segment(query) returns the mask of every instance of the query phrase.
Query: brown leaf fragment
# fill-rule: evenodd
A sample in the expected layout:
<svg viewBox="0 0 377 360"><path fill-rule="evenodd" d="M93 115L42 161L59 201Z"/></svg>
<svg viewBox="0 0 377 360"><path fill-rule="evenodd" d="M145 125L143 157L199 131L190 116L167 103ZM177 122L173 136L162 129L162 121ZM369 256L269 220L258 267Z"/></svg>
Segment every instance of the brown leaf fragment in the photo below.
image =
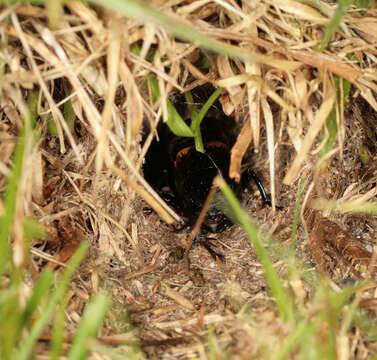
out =
<svg viewBox="0 0 377 360"><path fill-rule="evenodd" d="M239 96L242 92L242 88L238 85L231 86L233 76L236 77L230 63L229 57L223 55L217 56L217 64L219 73L222 79L226 79L229 84L225 85L229 96L223 97L221 102L223 106L223 110L226 115L230 115L239 105L242 98Z"/></svg>
<svg viewBox="0 0 377 360"><path fill-rule="evenodd" d="M120 279L125 281L126 280L127 280L138 277L144 274L151 272L155 270L160 266L159 262L154 263L156 264L148 265L142 268L131 272L124 275L121 275Z"/></svg>
<svg viewBox="0 0 377 360"><path fill-rule="evenodd" d="M77 249L80 243L84 237L81 231L77 226L73 220L67 216L60 219L56 228L57 232L57 242L61 244L61 249L54 255L53 259L47 263L46 268L54 270L61 264L67 263L73 255ZM50 231L50 236L54 234L54 233Z"/></svg>
<svg viewBox="0 0 377 360"><path fill-rule="evenodd" d="M184 307L190 309L190 310L194 310L195 308L191 301L165 284L163 284L164 294L165 295Z"/></svg>
<svg viewBox="0 0 377 360"><path fill-rule="evenodd" d="M249 40L251 41L256 45L260 46L270 51L274 51L287 56L290 56L304 64L323 69L325 69L330 72L346 79L352 83L355 83L357 79L361 77L362 73L357 69L347 64L333 59L329 57L322 54L315 54L305 50L288 50L285 48L274 44L268 41L258 38L249 36Z"/></svg>
<svg viewBox="0 0 377 360"><path fill-rule="evenodd" d="M247 121L243 127L240 133L237 138L236 142L232 148L231 153L231 157L229 171L229 176L231 179L235 179L236 182L240 182L241 176L241 166L243 157L248 149L251 142L252 138L251 126L250 121Z"/></svg>
<svg viewBox="0 0 377 360"><path fill-rule="evenodd" d="M56 262L50 260L46 266L47 269L55 270L59 265L59 264L55 262L63 263L67 263L69 260L73 255L77 249L80 243L76 240L72 240L72 241L66 244L65 245L53 258Z"/></svg>

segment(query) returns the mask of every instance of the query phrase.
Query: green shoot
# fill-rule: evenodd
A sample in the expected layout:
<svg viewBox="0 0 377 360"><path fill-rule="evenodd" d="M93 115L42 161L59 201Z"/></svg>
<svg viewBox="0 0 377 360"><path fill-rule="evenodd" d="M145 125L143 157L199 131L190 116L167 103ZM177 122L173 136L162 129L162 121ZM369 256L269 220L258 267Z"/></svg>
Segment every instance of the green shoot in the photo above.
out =
<svg viewBox="0 0 377 360"><path fill-rule="evenodd" d="M282 283L265 248L264 247L258 233L258 227L251 221L243 210L240 204L229 186L225 182L224 180L219 177L215 179L215 183L219 184L220 188L233 211L238 221L248 235L251 242L255 250L257 256L264 270L266 281L270 288L274 297L281 317L283 321L292 322L294 318L292 302L286 294Z"/></svg>
<svg viewBox="0 0 377 360"><path fill-rule="evenodd" d="M101 326L104 319L106 313L110 306L110 302L105 296L101 294L97 294L92 298L90 302L87 306L85 310L83 318L78 329L73 343L70 351L68 355L68 360L85 359L89 353L88 340L97 336L97 333Z"/></svg>

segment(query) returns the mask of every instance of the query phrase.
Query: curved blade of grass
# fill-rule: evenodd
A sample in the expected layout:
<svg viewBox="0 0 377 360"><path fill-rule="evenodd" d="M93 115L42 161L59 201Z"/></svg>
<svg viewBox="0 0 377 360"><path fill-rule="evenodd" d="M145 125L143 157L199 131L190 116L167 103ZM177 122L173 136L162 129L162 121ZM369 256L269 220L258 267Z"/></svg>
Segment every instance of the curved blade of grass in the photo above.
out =
<svg viewBox="0 0 377 360"><path fill-rule="evenodd" d="M92 299L86 308L82 320L78 329L70 351L68 355L68 360L72 360L85 359L89 353L88 344L88 339L96 337L98 331L102 324L104 318L107 311L110 306L110 301L105 296L101 294L96 294Z"/></svg>
<svg viewBox="0 0 377 360"><path fill-rule="evenodd" d="M326 358L320 357L321 353L321 349L318 345L317 340L316 342L317 336L317 325L314 321L310 321L307 326L305 330L301 335L300 342L300 347L297 355L297 359L324 359Z"/></svg>
<svg viewBox="0 0 377 360"><path fill-rule="evenodd" d="M207 334L208 340L208 344L209 360L215 360L218 358L218 354L216 350L216 338L214 328L213 326L210 326L208 330L208 336Z"/></svg>
<svg viewBox="0 0 377 360"><path fill-rule="evenodd" d="M31 123L31 128L35 128L36 121L38 116L38 91L31 91L28 96L27 103L27 104L29 111Z"/></svg>
<svg viewBox="0 0 377 360"><path fill-rule="evenodd" d="M4 320L1 324L0 343L3 343L5 351L13 354L14 348L19 340L21 334L27 326L29 321L37 308L45 298L53 282L53 273L50 271L46 271L41 276L34 288L31 296L27 303L26 307L22 313L20 310L15 308L15 303L17 303L20 295L18 285L14 281L13 284L12 291L17 288L17 293L15 294L13 299L9 296L9 303L4 305L0 304L0 318ZM3 355L5 359L10 357L4 354ZM5 339L1 339L3 335ZM10 358L14 358L12 354ZM6 314L2 313L6 311ZM8 295L9 291L6 292Z"/></svg>
<svg viewBox="0 0 377 360"><path fill-rule="evenodd" d="M164 27L167 31L181 39L192 42L212 51L245 61L259 62L276 67L284 67L286 71L295 70L299 66L298 62L280 59L264 54L253 53L248 50L237 47L211 38L198 31L184 21L170 15L165 14L148 5L137 0L92 0L93 3L121 12L124 15L143 22L151 21Z"/></svg>
<svg viewBox="0 0 377 360"><path fill-rule="evenodd" d="M295 256L295 253L291 247L284 246L266 231L262 229L259 229L264 242L264 246L269 254L271 254L276 258L282 261L286 264L290 264L289 271L291 275L294 270L296 276L300 277L311 287L316 287L320 279L320 274L301 259ZM229 204L224 197L222 193L216 193L212 204L231 220L234 223L241 225L237 216Z"/></svg>
<svg viewBox="0 0 377 360"><path fill-rule="evenodd" d="M187 107L189 109L191 121L191 127L194 122L197 121L198 114L199 114L195 107L193 97L190 91L186 91L188 92L184 93Z"/></svg>
<svg viewBox="0 0 377 360"><path fill-rule="evenodd" d="M11 250L9 246L8 239L14 219L19 181L21 177L27 139L31 136L30 117L28 114L25 118L25 123L19 135L13 159L13 170L7 182L4 201L5 209L5 214L0 219L0 279L10 258Z"/></svg>
<svg viewBox="0 0 377 360"><path fill-rule="evenodd" d="M233 211L239 223L247 233L251 242L254 246L255 252L259 260L263 267L266 281L270 288L275 299L282 320L292 322L294 319L292 303L286 294L279 276L274 268L271 260L258 235L258 230L256 225L251 221L243 210L240 204L231 189L222 178L216 176L215 182L220 188Z"/></svg>
<svg viewBox="0 0 377 360"><path fill-rule="evenodd" d="M20 314L17 310L17 305L19 301L19 283L13 280L8 288L0 290L0 317L1 321L0 330L0 359L10 360L12 359L13 353L17 343L17 336L19 332Z"/></svg>
<svg viewBox="0 0 377 360"><path fill-rule="evenodd" d="M49 360L57 360L61 359L61 353L63 349L64 338L65 322L66 315L65 314L65 309L66 305L64 301L63 304L58 304L55 314L54 323L52 331L51 339L50 356Z"/></svg>
<svg viewBox="0 0 377 360"><path fill-rule="evenodd" d="M191 128L194 134L196 150L202 152L204 152L204 148L200 128L201 123L207 113L213 104L220 95L223 90L222 88L217 88L214 92L207 100L204 104L199 113L195 118L192 118Z"/></svg>
<svg viewBox="0 0 377 360"><path fill-rule="evenodd" d="M160 97L160 91L157 79L152 75L151 74L148 78L148 83L147 83L150 89L152 100L155 103Z"/></svg>
<svg viewBox="0 0 377 360"><path fill-rule="evenodd" d="M169 99L166 99L167 104L168 118L167 124L173 133L178 136L190 137L194 137L194 134L190 128L185 122L171 103ZM148 85L150 88L153 103L156 102L160 97L160 91L157 79L152 75L148 79Z"/></svg>
<svg viewBox="0 0 377 360"><path fill-rule="evenodd" d="M25 328L28 322L41 302L46 298L47 294L50 289L53 282L54 276L52 270L45 270L40 277L34 288L31 296L27 303L26 307L21 317L20 322L20 329L19 327L20 333L24 327Z"/></svg>
<svg viewBox="0 0 377 360"><path fill-rule="evenodd" d="M194 137L194 134L190 128L185 122L179 114L176 109L171 103L169 99L167 99L168 119L167 124L172 132L176 135L178 136L189 137Z"/></svg>
<svg viewBox="0 0 377 360"><path fill-rule="evenodd" d="M16 148L13 155L13 168L11 173L8 178L4 196L5 213L0 219L0 279L5 272L9 272L11 282L8 289L4 289L1 293L1 297L7 299L2 305L0 311L1 324L0 343L0 357L7 359L12 358L15 346L19 335L22 330L22 316L20 312L15 309L19 301L20 291L20 286L22 279L22 267L14 267L11 260L12 249L9 240L15 222L21 223L22 219L22 215L16 216L16 205L18 200L19 184L22 178L25 164L25 155L31 151L32 146L32 142L34 135L30 125L35 123L36 113L35 107L36 101L35 94L29 96L28 105L20 109L24 115L24 123L22 128L19 133Z"/></svg>
<svg viewBox="0 0 377 360"><path fill-rule="evenodd" d="M286 339L280 348L276 353L271 359L272 360L283 360L287 358L291 353L294 349L296 345L307 331L309 326L307 321L303 320L296 326L294 330Z"/></svg>
<svg viewBox="0 0 377 360"><path fill-rule="evenodd" d="M200 126L198 127L194 125L198 123L199 118L199 114L194 105L194 101L192 95L190 91L189 91L185 93L186 103L190 113L191 122L190 127L194 135L194 139L195 145L196 150L202 153L204 153L204 146L200 129Z"/></svg>
<svg viewBox="0 0 377 360"><path fill-rule="evenodd" d="M350 5L352 4L353 0L339 0L338 5L334 13L331 18L329 23L326 29L325 34L321 42L317 48L316 50L322 52L327 46L330 41L333 37L338 27L341 22L344 15Z"/></svg>
<svg viewBox="0 0 377 360"><path fill-rule="evenodd" d="M65 295L70 281L78 266L85 256L88 249L88 243L82 242L64 272L60 283L51 296L44 310L34 324L29 335L21 346L16 357L17 360L25 360L30 358L34 346L47 323L57 303L61 301Z"/></svg>
<svg viewBox="0 0 377 360"><path fill-rule="evenodd" d="M203 119L207 113L210 108L216 100L221 94L223 90L223 88L217 88L213 93L208 99L203 106L200 111L197 120L198 124L193 124L193 129L200 127L200 125Z"/></svg>

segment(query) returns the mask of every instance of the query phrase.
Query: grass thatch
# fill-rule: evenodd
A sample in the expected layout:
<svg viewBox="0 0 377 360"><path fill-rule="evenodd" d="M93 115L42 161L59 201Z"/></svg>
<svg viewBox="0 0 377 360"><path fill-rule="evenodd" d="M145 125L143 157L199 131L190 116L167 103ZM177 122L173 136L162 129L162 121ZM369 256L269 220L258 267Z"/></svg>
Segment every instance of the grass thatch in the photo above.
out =
<svg viewBox="0 0 377 360"><path fill-rule="evenodd" d="M377 13L373 3L365 4L343 0L334 5L323 0L199 1L98 1L91 3L49 1L44 4L29 3L1 5L0 20L1 117L0 128L0 323L0 357L5 359L56 358L66 355L70 358L153 358L366 359L377 353L376 312L376 221L377 77ZM245 209L254 220L250 222L226 187L218 180L237 218L252 242L238 225L212 237L227 261L215 262L202 248L193 246L189 254L190 268L173 262L169 252L178 245L191 246L190 230L175 231L172 226L182 222L181 216L169 206L143 177L142 166L160 121L168 121L171 108L167 99L209 83L224 90L220 97L222 112L236 119L237 137L231 152L230 178L240 180L242 164L249 163L268 185L273 207L262 207L258 195L250 192L244 198ZM150 77L157 80L159 97L150 86ZM149 215L142 209L147 206L155 210Z"/></svg>

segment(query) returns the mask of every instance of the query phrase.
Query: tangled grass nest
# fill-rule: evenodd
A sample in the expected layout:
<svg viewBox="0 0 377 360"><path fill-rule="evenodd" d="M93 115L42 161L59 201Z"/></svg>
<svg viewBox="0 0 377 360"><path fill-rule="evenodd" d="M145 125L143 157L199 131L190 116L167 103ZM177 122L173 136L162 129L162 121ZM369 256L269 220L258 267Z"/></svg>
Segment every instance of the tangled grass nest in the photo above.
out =
<svg viewBox="0 0 377 360"><path fill-rule="evenodd" d="M332 291L340 293L343 286L361 279L375 280L376 203L377 15L375 8L359 9L354 5L342 8L324 1L270 0L255 1L209 0L168 2L155 0L146 4L111 1L106 8L71 1L60 8L52 0L45 6L26 4L3 5L1 9L1 58L0 189L4 193L20 131L29 129L20 175L12 237L13 266L25 272L22 296L28 297L41 271L48 268L60 273L84 239L90 243L89 254L71 283L66 302L65 342L69 345L92 293L104 293L114 301L98 337L102 343L113 345L113 350L105 350L97 343L92 345L93 356L107 358L127 353L134 357L169 358L208 357L208 349L217 358L274 358L285 354L277 351L284 343L291 358L306 358L305 345L312 350L333 330L334 338L316 355L326 357L332 350L341 359L353 358L366 359L376 352L376 343L361 322L356 325L345 324L354 304L368 313L374 323L376 314L376 289L372 282L357 289L354 302L340 311L336 324L329 325L329 315L323 311L330 301L325 293L313 300L313 293L303 279L306 273L326 274ZM230 178L239 179L244 158L252 159L255 168L269 184L273 208L262 208L254 203L249 211L280 245L273 255L275 267L280 274L289 273L289 265L279 257L283 249L296 244L297 255L312 267L291 274L287 283L297 306L314 325L300 338L299 330L280 318L265 285L260 264L239 227L228 230L217 239L226 251L226 264L216 263L197 248L192 249L191 261L202 271L206 284L199 284L175 265L168 264L169 250L177 243L184 243L186 233L175 233L169 226L182 219L143 178L142 168L145 156L156 134L157 124L168 119L166 99L178 92L192 91L208 83L224 89L220 101L223 113L236 119L238 132L231 154ZM25 215L41 222L47 234L26 244L22 223ZM41 355L48 353L52 323L39 338L34 351ZM152 75L158 80L160 99L154 102L146 81ZM295 337L301 339L303 346L286 344ZM6 204L0 199L0 214L6 214ZM142 209L150 206L156 212L147 216ZM281 203L284 207L283 213L273 210ZM129 315L134 327L127 320Z"/></svg>

